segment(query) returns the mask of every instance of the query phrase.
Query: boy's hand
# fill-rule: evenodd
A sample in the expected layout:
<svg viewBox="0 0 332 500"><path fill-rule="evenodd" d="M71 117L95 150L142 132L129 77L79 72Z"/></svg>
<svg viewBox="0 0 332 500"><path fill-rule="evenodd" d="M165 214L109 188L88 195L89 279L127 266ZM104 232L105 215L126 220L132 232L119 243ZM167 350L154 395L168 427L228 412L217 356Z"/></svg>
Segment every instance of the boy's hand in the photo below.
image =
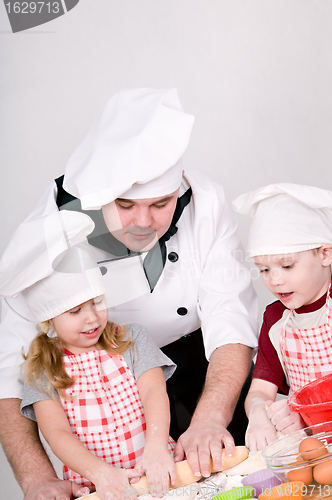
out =
<svg viewBox="0 0 332 500"><path fill-rule="evenodd" d="M96 487L96 492L100 499L101 500L137 500L137 495L129 483L129 479L139 477L143 471L138 471L134 469L126 469L113 467L105 463L105 467L102 467L97 477L94 477L94 483Z"/></svg>
<svg viewBox="0 0 332 500"><path fill-rule="evenodd" d="M245 438L245 443L249 451L258 451L262 450L265 446L273 442L277 437L275 428L268 417L264 402L259 404L255 405L251 411L249 418L249 422Z"/></svg>
<svg viewBox="0 0 332 500"><path fill-rule="evenodd" d="M145 447L144 453L137 463L135 469L144 469L149 487L149 492L155 497L162 497L168 493L170 480L173 486L176 482L176 475L175 464L173 459L167 448L163 450L157 449L149 449Z"/></svg>
<svg viewBox="0 0 332 500"><path fill-rule="evenodd" d="M307 427L301 416L297 412L292 412L288 406L286 399L282 399L276 402L270 401L266 401L267 415L276 430L282 432L282 434L289 434L295 431Z"/></svg>

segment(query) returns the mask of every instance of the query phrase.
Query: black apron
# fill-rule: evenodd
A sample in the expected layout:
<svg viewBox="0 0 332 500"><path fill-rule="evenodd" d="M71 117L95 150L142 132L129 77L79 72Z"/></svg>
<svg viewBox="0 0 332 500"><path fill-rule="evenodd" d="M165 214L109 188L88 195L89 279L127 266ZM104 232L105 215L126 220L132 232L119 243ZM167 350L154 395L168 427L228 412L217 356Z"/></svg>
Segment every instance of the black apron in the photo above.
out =
<svg viewBox="0 0 332 500"><path fill-rule="evenodd" d="M164 353L177 364L177 369L170 379L166 382L170 405L171 417L170 434L176 441L182 433L188 428L199 398L203 390L208 364L205 355L201 329L199 329L194 332L181 338L174 342L161 348ZM228 430L233 437L236 445L245 445L245 434L248 424L248 420L244 408L244 402L250 386L251 381L252 365L251 370L243 387L233 417L232 421L228 427Z"/></svg>

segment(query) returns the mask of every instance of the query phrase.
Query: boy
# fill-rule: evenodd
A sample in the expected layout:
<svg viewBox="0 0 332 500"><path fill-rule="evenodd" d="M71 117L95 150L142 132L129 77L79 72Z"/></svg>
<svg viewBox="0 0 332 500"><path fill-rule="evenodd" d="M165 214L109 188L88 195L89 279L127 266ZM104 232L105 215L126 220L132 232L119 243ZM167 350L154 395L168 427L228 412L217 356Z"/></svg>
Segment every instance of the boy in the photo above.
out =
<svg viewBox="0 0 332 500"><path fill-rule="evenodd" d="M332 339L330 290L332 254L332 192L313 187L285 183L270 185L239 197L233 203L234 209L239 213L252 215L253 219L248 238L248 252L258 268L266 287L278 300L266 308L260 335L257 360L253 373L251 386L245 404L249 422L246 434L246 445L252 451L261 449L277 438L277 431L287 434L305 426L300 416L290 411L285 400L274 402L278 391L287 394L320 377L332 372Z"/></svg>

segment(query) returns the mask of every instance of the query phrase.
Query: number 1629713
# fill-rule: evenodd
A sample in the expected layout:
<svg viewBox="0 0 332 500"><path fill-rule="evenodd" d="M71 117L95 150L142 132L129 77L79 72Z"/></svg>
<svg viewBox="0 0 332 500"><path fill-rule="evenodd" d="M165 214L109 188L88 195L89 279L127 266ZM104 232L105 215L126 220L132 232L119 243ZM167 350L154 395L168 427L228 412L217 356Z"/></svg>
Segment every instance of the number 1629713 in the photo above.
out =
<svg viewBox="0 0 332 500"><path fill-rule="evenodd" d="M37 13L39 14L43 12L51 14L51 13L56 14L60 12L60 3L57 1L44 2L40 1L36 2L24 2L12 1L14 2L8 1L10 2L5 3L8 14L32 14Z"/></svg>

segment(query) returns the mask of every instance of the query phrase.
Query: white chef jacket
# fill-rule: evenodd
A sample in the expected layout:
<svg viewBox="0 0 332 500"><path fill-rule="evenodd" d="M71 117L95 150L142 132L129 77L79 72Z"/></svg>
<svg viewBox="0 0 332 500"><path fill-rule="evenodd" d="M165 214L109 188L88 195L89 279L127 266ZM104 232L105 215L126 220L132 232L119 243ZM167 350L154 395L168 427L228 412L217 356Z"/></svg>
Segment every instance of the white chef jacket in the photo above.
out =
<svg viewBox="0 0 332 500"><path fill-rule="evenodd" d="M204 173L196 171L186 171L180 190L180 195L192 186L192 198L177 223L178 231L166 242L167 256L172 253L171 260L166 257L166 264L157 284L151 294L139 257L110 261L110 255L102 250L93 247L96 259L104 276L106 287L113 297L122 290L133 290L133 298L125 303L112 305L109 309L109 320L119 324L134 323L142 324L160 348L201 327L207 360L217 347L230 343L238 343L257 348L258 327L257 320L258 314L257 299L251 283L250 274L244 260L244 253L236 229L236 225L225 199L222 187L209 179ZM27 349L36 332L36 321L21 295L13 299L5 299L2 304L2 321L0 327L0 398L14 397L22 398L22 383L20 379L21 347ZM54 183L33 212L26 220L57 210L56 201L57 190ZM118 285L113 270L114 266L118 267ZM130 273L120 267L129 264Z"/></svg>

